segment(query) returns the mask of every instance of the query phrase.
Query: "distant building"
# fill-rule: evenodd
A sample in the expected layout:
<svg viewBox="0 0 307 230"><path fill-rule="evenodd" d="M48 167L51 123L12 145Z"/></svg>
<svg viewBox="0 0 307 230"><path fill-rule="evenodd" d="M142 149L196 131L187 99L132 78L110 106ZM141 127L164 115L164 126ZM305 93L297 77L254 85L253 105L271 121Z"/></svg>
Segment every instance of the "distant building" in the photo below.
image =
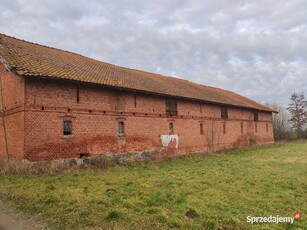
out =
<svg viewBox="0 0 307 230"><path fill-rule="evenodd" d="M1 111L0 132L0 158L38 160L79 157L85 155L98 155L106 153L112 153L135 152L153 149L159 152L172 153L180 153L212 148L226 148L247 145L251 143L273 143L272 118L272 110L249 99L229 91L197 84L188 81L113 65L102 62L69 52L32 43L0 34L0 86L1 94L0 107Z"/></svg>

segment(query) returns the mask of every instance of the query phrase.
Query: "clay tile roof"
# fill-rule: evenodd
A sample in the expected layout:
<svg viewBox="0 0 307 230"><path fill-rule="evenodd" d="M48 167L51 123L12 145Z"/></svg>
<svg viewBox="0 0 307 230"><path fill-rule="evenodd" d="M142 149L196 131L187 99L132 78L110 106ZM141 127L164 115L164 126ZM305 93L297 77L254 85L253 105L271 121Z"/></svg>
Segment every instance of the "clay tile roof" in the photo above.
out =
<svg viewBox="0 0 307 230"><path fill-rule="evenodd" d="M70 52L48 47L18 39L0 33L0 59L11 68L11 70L19 75L29 77L40 77L70 80L120 88L162 95L171 96L200 101L253 109L272 112L272 110L249 99L235 93L217 88L210 87L179 79L127 68L117 66L89 58Z"/></svg>

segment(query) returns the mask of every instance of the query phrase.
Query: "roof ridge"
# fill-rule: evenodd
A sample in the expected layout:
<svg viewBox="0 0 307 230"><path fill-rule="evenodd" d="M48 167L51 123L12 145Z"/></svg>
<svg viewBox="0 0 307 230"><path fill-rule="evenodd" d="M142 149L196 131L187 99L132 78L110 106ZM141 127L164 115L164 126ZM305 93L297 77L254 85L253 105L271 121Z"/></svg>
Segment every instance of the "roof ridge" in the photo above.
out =
<svg viewBox="0 0 307 230"><path fill-rule="evenodd" d="M71 54L84 58L89 59L94 61L99 62L113 66L122 68L126 68L124 67L110 63L103 61L95 59L91 57L88 57L84 55L71 51L58 48L51 46L41 44L34 42L33 42L12 36L1 33L0 34L0 38L1 40L1 36L7 37L13 39L27 43L32 45L36 45L37 46L46 48L51 49L62 52Z"/></svg>
<svg viewBox="0 0 307 230"><path fill-rule="evenodd" d="M187 79L179 78L177 78L173 76L165 75L158 73L153 73L148 71L136 69L136 68L127 67L114 64L100 60L99 60L89 57L83 55L75 52L54 47L37 43L26 40L12 36L1 33L0 34L0 38L1 40L1 36L8 37L12 39L13 39L28 43L29 44L36 45L42 47L51 49L75 55L88 59L98 62L99 62L116 67L126 70L130 70L139 72L140 73L144 73L152 75L156 75L161 77L165 77L173 79L178 80L186 81L193 84L200 85L211 88L216 89L222 90L224 91L228 91L233 93L233 91L231 91L223 89L216 87L211 86L193 82Z"/></svg>
<svg viewBox="0 0 307 230"><path fill-rule="evenodd" d="M30 44L46 48L71 54L88 59L92 60L96 62L99 62L116 67L127 70L131 70L136 71L142 73L153 74L158 75L162 77L168 77L177 79L177 78L160 74L147 71L141 70L134 68L122 66L114 64L100 60L95 59L91 57L88 57L84 55L71 51L58 48L33 42L23 39L8 35L1 33L0 34L0 38L1 40L1 36L7 37L13 39L24 42Z"/></svg>
<svg viewBox="0 0 307 230"><path fill-rule="evenodd" d="M79 55L79 56L86 57L80 54L75 53L70 51L57 48L50 46L45 45L33 42L23 39L8 35L1 33L0 34L0 38L1 40L1 36L7 37L13 39L27 43L34 45L40 46L41 47L53 49L59 51L66 52Z"/></svg>
<svg viewBox="0 0 307 230"><path fill-rule="evenodd" d="M28 77L41 76L39 77L69 80L122 88L165 95L204 101L221 104L225 104L250 108L261 110L271 111L272 110L252 100L234 92L211 86L200 84L187 79L164 75L113 64L82 55L74 52L32 42L22 39L0 33L0 54L3 58L14 70L27 68L27 72L16 74Z"/></svg>

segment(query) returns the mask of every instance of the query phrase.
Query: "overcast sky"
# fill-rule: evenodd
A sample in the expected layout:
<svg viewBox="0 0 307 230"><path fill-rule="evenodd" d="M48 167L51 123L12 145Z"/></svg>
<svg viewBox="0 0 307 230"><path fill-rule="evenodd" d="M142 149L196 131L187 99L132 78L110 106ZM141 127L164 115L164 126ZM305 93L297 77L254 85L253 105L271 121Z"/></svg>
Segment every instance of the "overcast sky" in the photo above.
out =
<svg viewBox="0 0 307 230"><path fill-rule="evenodd" d="M234 91L262 103L279 103L287 105L290 96L294 91L307 93L307 0L251 0L247 1L235 0L157 0L153 1L141 0L89 0L85 1L77 0L0 0L0 32L9 35L46 45L74 52L103 61L118 65L186 79L198 83Z"/></svg>

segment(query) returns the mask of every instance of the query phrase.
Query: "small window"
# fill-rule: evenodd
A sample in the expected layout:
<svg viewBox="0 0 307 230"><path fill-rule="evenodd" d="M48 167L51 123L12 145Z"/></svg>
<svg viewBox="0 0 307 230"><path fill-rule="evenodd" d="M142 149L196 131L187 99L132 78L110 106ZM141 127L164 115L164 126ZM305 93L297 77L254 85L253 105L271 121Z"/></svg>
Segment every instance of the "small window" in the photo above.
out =
<svg viewBox="0 0 307 230"><path fill-rule="evenodd" d="M71 121L64 121L64 126L63 135L72 135L72 126Z"/></svg>
<svg viewBox="0 0 307 230"><path fill-rule="evenodd" d="M174 128L173 123L169 123L169 133L172 134L173 134L174 130Z"/></svg>
<svg viewBox="0 0 307 230"><path fill-rule="evenodd" d="M268 124L267 122L266 124L266 132L268 132L269 131Z"/></svg>
<svg viewBox="0 0 307 230"><path fill-rule="evenodd" d="M226 123L223 123L223 134L226 134Z"/></svg>
<svg viewBox="0 0 307 230"><path fill-rule="evenodd" d="M124 122L119 122L118 125L118 134L119 136L123 136L124 134L124 130L125 132L124 127Z"/></svg>
<svg viewBox="0 0 307 230"><path fill-rule="evenodd" d="M228 119L228 108L224 107L222 107L221 110L221 118L224 119Z"/></svg>
<svg viewBox="0 0 307 230"><path fill-rule="evenodd" d="M200 102L200 113L202 113L202 104Z"/></svg>
<svg viewBox="0 0 307 230"><path fill-rule="evenodd" d="M258 112L254 112L254 120L256 123L259 119L258 116Z"/></svg>
<svg viewBox="0 0 307 230"><path fill-rule="evenodd" d="M200 127L200 134L204 134L203 124L201 122Z"/></svg>
<svg viewBox="0 0 307 230"><path fill-rule="evenodd" d="M241 124L241 133L245 132L244 131L244 127L242 122Z"/></svg>
<svg viewBox="0 0 307 230"><path fill-rule="evenodd" d="M171 116L176 116L178 115L177 106L177 101L171 100L167 100L165 101L166 107L166 115Z"/></svg>
<svg viewBox="0 0 307 230"><path fill-rule="evenodd" d="M255 127L255 131L257 134L258 130L258 126L256 122Z"/></svg>

